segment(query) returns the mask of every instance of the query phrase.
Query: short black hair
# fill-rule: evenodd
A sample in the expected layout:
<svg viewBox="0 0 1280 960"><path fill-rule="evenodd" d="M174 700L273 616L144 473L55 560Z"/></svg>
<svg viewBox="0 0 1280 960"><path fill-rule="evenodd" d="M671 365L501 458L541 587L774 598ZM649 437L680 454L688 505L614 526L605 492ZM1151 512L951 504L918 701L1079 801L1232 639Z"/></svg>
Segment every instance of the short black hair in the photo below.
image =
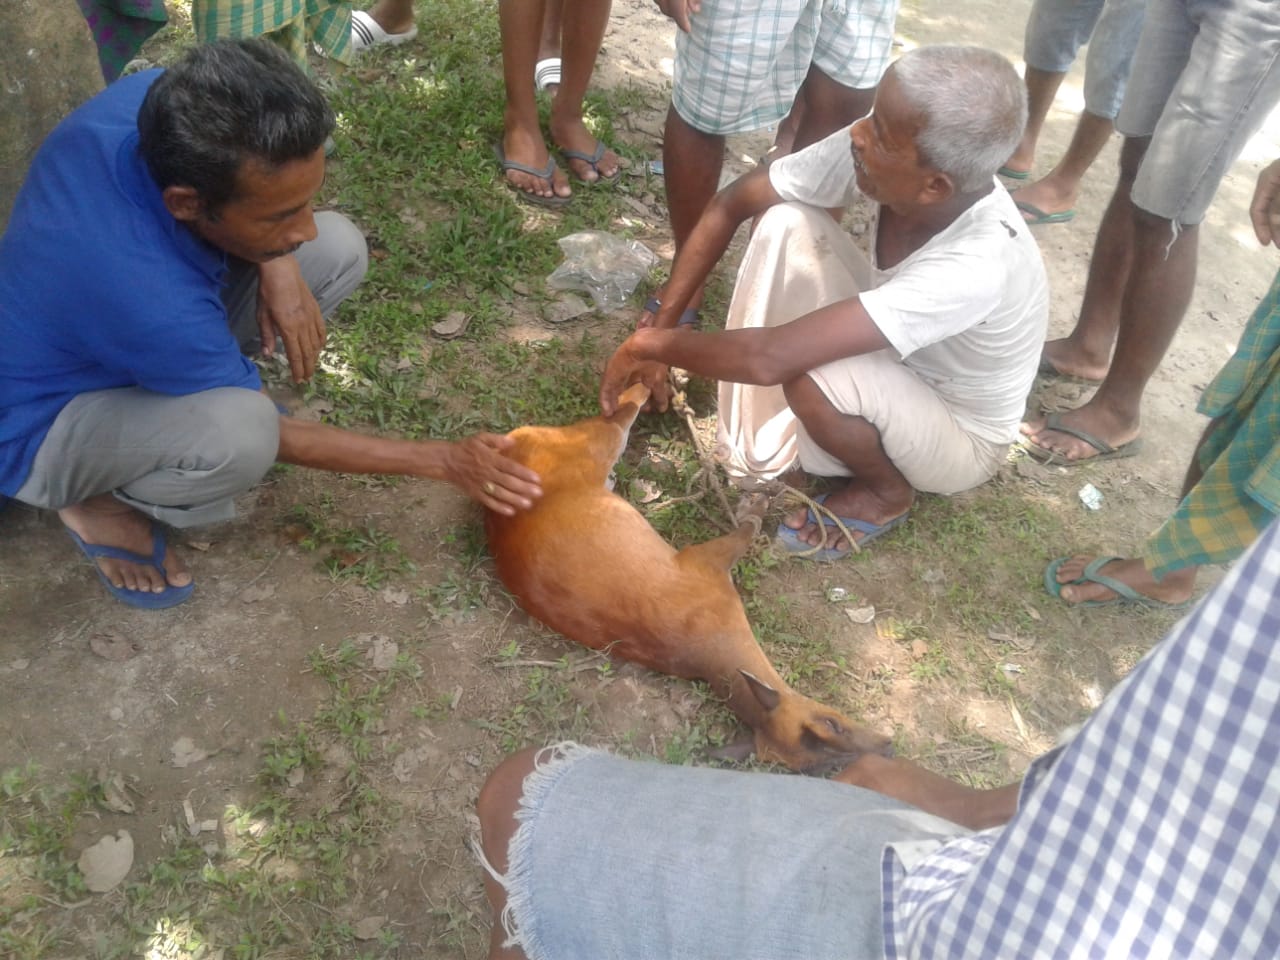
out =
<svg viewBox="0 0 1280 960"><path fill-rule="evenodd" d="M183 186L193 187L212 214L233 198L240 168L252 159L271 168L314 155L334 128L334 115L319 87L276 44L260 39L223 40L191 48L178 63L161 74L148 91L138 113L140 153L160 187Z"/></svg>

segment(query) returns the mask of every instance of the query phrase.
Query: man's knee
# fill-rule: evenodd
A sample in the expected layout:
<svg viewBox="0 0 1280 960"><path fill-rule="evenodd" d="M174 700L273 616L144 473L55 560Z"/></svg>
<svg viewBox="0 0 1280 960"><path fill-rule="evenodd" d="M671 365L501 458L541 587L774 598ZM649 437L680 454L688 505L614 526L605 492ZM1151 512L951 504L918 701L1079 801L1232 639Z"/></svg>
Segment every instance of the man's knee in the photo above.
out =
<svg viewBox="0 0 1280 960"><path fill-rule="evenodd" d="M223 388L210 391L201 397L201 419L199 456L210 473L217 473L222 479L220 486L247 489L259 481L276 461L279 447L279 412L272 401L261 392L240 388Z"/></svg>
<svg viewBox="0 0 1280 960"><path fill-rule="evenodd" d="M536 757L540 748L529 748L509 756L496 767L483 784L477 802L477 813L481 828L482 848L491 865L501 873L506 872L508 844L517 824L515 817L523 791L524 779L534 771Z"/></svg>
<svg viewBox="0 0 1280 960"><path fill-rule="evenodd" d="M368 270L368 246L364 236L357 226L344 216L332 211L322 211L316 215L318 235L312 257L302 261L305 278L324 314L328 315L361 283Z"/></svg>

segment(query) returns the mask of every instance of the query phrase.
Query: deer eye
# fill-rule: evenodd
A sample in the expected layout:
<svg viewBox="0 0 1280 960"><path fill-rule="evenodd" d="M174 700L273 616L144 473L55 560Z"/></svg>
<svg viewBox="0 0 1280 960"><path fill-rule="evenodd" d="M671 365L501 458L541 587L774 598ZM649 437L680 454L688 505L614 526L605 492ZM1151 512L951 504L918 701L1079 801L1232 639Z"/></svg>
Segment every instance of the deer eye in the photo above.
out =
<svg viewBox="0 0 1280 960"><path fill-rule="evenodd" d="M840 735L844 733L844 730L841 724L835 719L828 717L824 717L823 721L834 735Z"/></svg>

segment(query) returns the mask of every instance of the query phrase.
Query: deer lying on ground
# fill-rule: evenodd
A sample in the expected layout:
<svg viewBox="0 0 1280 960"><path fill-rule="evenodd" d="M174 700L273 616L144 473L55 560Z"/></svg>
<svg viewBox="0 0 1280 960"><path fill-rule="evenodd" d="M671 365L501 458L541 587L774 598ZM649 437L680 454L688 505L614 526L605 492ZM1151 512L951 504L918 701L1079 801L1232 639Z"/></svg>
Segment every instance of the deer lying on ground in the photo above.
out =
<svg viewBox="0 0 1280 960"><path fill-rule="evenodd" d="M729 572L759 531L765 504L763 497L730 534L677 551L667 544L634 507L608 489L607 480L649 391L638 383L623 393L613 416L591 418L566 427L521 427L510 434L517 443L507 455L539 472L544 493L532 509L508 517L487 511L486 532L500 578L526 612L568 639L679 678L704 680L754 732L754 748L760 759L807 771L830 768L867 752L888 753L889 739L854 724L844 716L790 689L758 646Z"/></svg>

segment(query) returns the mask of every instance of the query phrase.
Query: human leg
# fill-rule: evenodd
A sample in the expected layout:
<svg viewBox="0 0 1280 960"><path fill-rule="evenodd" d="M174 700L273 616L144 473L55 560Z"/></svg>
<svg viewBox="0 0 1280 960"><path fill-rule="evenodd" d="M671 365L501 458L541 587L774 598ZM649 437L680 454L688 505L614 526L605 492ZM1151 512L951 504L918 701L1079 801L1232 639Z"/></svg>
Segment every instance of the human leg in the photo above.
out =
<svg viewBox="0 0 1280 960"><path fill-rule="evenodd" d="M583 121L583 103L610 13L611 0L579 0L568 23L561 28L562 63L561 82L552 103L550 121L550 131L553 142L565 153L565 158L573 174L585 183L616 178L619 169L618 156L606 147L597 160L589 161L574 154L594 157L599 142Z"/></svg>
<svg viewBox="0 0 1280 960"><path fill-rule="evenodd" d="M506 95L502 155L504 159L537 170L546 170L552 162L541 133L534 81L537 47L542 28L544 0L499 0L499 21L503 55L503 72ZM541 198L569 197L572 193L563 172L556 167L549 176L541 176L518 169L504 169L504 177L516 190Z"/></svg>
<svg viewBox="0 0 1280 960"><path fill-rule="evenodd" d="M1047 218L1063 218L1073 211L1083 177L1107 143L1115 129L1113 120L1084 111L1080 116L1068 148L1053 169L1040 180L1011 192L1012 196L1026 220L1031 223L1045 222Z"/></svg>
<svg viewBox="0 0 1280 960"><path fill-rule="evenodd" d="M369 16L389 35L404 34L416 29L414 10L414 0L378 0L368 11Z"/></svg>
<svg viewBox="0 0 1280 960"><path fill-rule="evenodd" d="M1142 395L1182 320L1193 289L1197 254L1197 228L1227 167L1280 98L1280 28L1267 5L1241 0L1210 16L1172 0L1152 0L1133 67L1135 79L1121 109L1118 126L1133 138L1151 129L1150 146L1142 157L1128 194L1133 226L1132 260L1120 296L1115 356L1098 391L1082 408L1062 414L1062 422L1117 446L1138 436ZM1024 430L1036 445L1075 462L1095 455L1093 446L1037 423L1027 424ZM1090 313L1087 287L1078 334ZM1091 281L1101 253L1096 250L1090 273Z"/></svg>
<svg viewBox="0 0 1280 960"><path fill-rule="evenodd" d="M1121 301L1115 355L1097 392L1082 407L1059 415L1064 424L1094 436L1117 448L1134 440L1139 434L1141 401L1147 383L1159 365L1181 321L1193 293L1197 259L1198 225L1184 225L1170 245L1171 222L1132 207L1133 238L1132 260ZM1046 427L1044 420L1026 424L1025 433L1032 444L1067 461L1084 461L1098 454L1099 450L1080 437ZM1083 310L1077 332L1084 324Z"/></svg>
<svg viewBox="0 0 1280 960"><path fill-rule="evenodd" d="M341 214L323 210L315 215L317 234L315 239L302 245L294 254L304 279L316 300L323 316L328 318L358 286L367 272L368 262L367 243L359 228ZM234 260L229 266L227 281L222 296L231 327L246 354L255 355L261 348L257 317L258 272L255 265Z"/></svg>
<svg viewBox="0 0 1280 960"><path fill-rule="evenodd" d="M1137 211L1130 197L1133 182L1150 138L1127 137L1122 146L1116 187L1101 220L1090 262L1079 319L1075 328L1067 337L1046 342L1042 354L1044 362L1060 374L1100 382L1106 375L1120 320L1120 310L1132 265Z"/></svg>
<svg viewBox="0 0 1280 960"><path fill-rule="evenodd" d="M561 49L563 0L546 0L543 19L542 32L540 37L535 68L535 83L538 88L554 96L558 88L562 71Z"/></svg>
<svg viewBox="0 0 1280 960"><path fill-rule="evenodd" d="M875 96L875 87L852 89L834 80L815 65L810 68L797 99L802 97L804 106L797 123L790 149L779 153L802 149L824 138L839 129L850 124L870 112Z"/></svg>
<svg viewBox="0 0 1280 960"><path fill-rule="evenodd" d="M767 956L776 959L878 956L883 950L879 867L884 844L896 840L946 838L967 833L963 828L867 790L813 778L722 771L629 761L563 744L534 758L526 753L501 766L481 793L480 817L495 914L494 958L571 956L627 958L726 956ZM524 952L500 953L508 935ZM824 896L813 896L819 882Z"/></svg>
<svg viewBox="0 0 1280 960"><path fill-rule="evenodd" d="M1029 221L1034 222L1038 216L1062 217L1074 208L1082 179L1114 131L1114 119L1120 107L1143 20L1145 0L1106 0L1099 13L1094 13L1095 22L1089 37L1084 88L1085 104L1067 151L1046 177L1013 192L1013 196ZM1031 104L1033 113L1048 109L1046 104ZM1037 135L1044 116L1040 114L1036 129ZM1028 70L1028 89L1032 85Z"/></svg>
<svg viewBox="0 0 1280 960"><path fill-rule="evenodd" d="M904 516L914 502L914 488L886 452L878 429L863 416L841 413L808 375L786 385L785 394L789 406L813 442L842 463L852 478L845 487L830 494L822 504L836 516L857 519L876 528L886 526ZM809 522L807 511L802 511L784 520L785 525L797 531L797 540L812 546L821 546L838 551L846 546L844 535L820 522ZM858 542L867 537L851 530Z"/></svg>
<svg viewBox="0 0 1280 960"><path fill-rule="evenodd" d="M725 136L701 131L682 118L673 103L669 107L664 130L663 154L665 191L673 237L677 256L717 189L723 164ZM689 302L689 308L696 310L702 305L704 288L700 286ZM638 326L647 326L653 323L654 313L646 309L641 315ZM657 296L660 301L662 293L661 289Z"/></svg>
<svg viewBox="0 0 1280 960"><path fill-rule="evenodd" d="M232 518L232 498L257 482L274 461L278 440L278 414L265 394L239 388L226 388L180 397L161 396L132 387L82 394L63 409L37 453L32 470L15 498L32 505L58 510L63 522L87 544L116 548L146 557L152 553L152 517L180 528ZM169 586L182 587L192 582L181 559L169 550L164 557L165 579L152 564L105 558L98 561L99 570L117 587L158 593Z"/></svg>

